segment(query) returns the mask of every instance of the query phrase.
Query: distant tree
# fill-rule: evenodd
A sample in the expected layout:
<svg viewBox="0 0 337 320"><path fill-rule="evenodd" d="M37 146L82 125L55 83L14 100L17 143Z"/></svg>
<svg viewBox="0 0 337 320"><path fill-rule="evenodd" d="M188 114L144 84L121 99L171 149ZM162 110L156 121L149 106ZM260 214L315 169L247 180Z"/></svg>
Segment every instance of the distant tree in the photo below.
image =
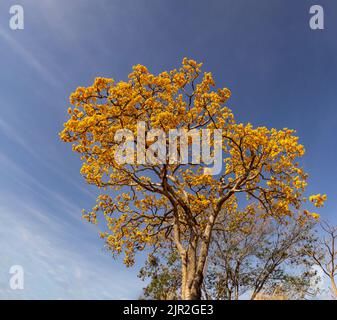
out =
<svg viewBox="0 0 337 320"><path fill-rule="evenodd" d="M142 299L159 300L175 300L180 299L181 277L181 267L179 263L179 256L177 251L172 248L163 252L161 257L150 254L145 264L141 269L138 276L143 280L150 279L150 283L143 289L143 296L139 297ZM164 255L166 259L162 259Z"/></svg>
<svg viewBox="0 0 337 320"><path fill-rule="evenodd" d="M273 218L260 219L255 213L248 220L246 215L240 224L232 227L231 229L216 231L214 237L215 250L212 256L211 268L208 273L209 278L213 280L215 292L214 294L223 299L237 299L244 294L251 292L251 299L255 299L260 292L269 293L274 292L276 288L287 288L287 296L294 298L304 298L315 293L312 282L316 275L309 261L304 249L308 246L313 246L317 240L313 232L315 221L299 216L281 224Z"/></svg>
<svg viewBox="0 0 337 320"><path fill-rule="evenodd" d="M308 248L308 253L313 259L313 260L317 265L330 280L331 287L331 291L334 298L337 299L337 287L336 283L337 273L337 226L333 226L328 223L323 221L320 225L323 232L323 234L318 246L314 248Z"/></svg>

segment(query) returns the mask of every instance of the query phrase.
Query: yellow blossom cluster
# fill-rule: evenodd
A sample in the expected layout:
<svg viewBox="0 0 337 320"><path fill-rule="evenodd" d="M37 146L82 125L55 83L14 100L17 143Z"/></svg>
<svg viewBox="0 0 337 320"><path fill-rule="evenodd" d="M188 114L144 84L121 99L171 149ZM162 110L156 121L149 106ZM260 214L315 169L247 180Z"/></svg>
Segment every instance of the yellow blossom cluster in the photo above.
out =
<svg viewBox="0 0 337 320"><path fill-rule="evenodd" d="M188 243L191 238L205 239L204 233L212 227L219 211L237 213L238 203L248 208L245 213L253 214L257 211L279 218L292 215L299 210L305 201L304 194L307 183L307 175L298 163L305 151L294 131L287 128L280 130L237 123L232 112L226 105L231 93L227 88L217 89L211 73L201 71L202 64L184 57L180 68L154 75L145 66L136 65L126 81L117 82L108 78L96 78L91 86L77 88L70 98L69 118L60 134L62 140L73 144L73 150L79 153L83 162L81 173L88 183L111 193L99 195L96 206L89 213L85 212L84 217L95 224L99 221L98 212L104 213L106 229L100 234L113 254L125 253L125 263L130 266L134 260L134 253L148 246L162 246L166 242ZM120 144L114 140L117 130L128 129L137 137L137 126L138 122L145 122L147 130L158 128L168 133L170 129L222 129L222 148L224 168L220 176L212 176L204 173L205 164L155 164L140 163L120 165L115 158L115 153ZM308 199L318 207L322 206L327 196L318 194Z"/></svg>
<svg viewBox="0 0 337 320"><path fill-rule="evenodd" d="M327 200L327 196L326 194L320 195L322 194L315 194L317 195L312 195L309 197L309 201L313 203L314 203L315 206L318 207L318 208L323 206L325 201Z"/></svg>

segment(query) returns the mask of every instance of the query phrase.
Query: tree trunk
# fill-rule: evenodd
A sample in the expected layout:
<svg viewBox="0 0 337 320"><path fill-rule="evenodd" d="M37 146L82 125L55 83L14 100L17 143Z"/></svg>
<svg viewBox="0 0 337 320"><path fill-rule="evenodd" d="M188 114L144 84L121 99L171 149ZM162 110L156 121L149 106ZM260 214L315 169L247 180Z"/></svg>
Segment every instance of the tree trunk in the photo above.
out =
<svg viewBox="0 0 337 320"><path fill-rule="evenodd" d="M254 291L252 295L251 296L250 300L255 300L256 296L257 296L257 292Z"/></svg>
<svg viewBox="0 0 337 320"><path fill-rule="evenodd" d="M191 277L187 277L187 280L185 277L185 284L183 280L182 285L182 289L181 287L182 295L182 300L201 300L201 295L202 279L201 282L198 278L192 279L191 278ZM187 283L192 282L192 286L187 285L189 284ZM193 277L194 275L191 276Z"/></svg>
<svg viewBox="0 0 337 320"><path fill-rule="evenodd" d="M215 219L215 215L211 215L208 222L203 235L200 248L200 252L198 252L198 247L196 235L192 230L192 235L190 243L188 249L184 249L181 243L180 238L179 226L176 223L174 232L175 236L175 240L180 256L182 264L182 275L181 296L182 300L201 300L201 290L203 282L206 262L211 238L212 231Z"/></svg>
<svg viewBox="0 0 337 320"><path fill-rule="evenodd" d="M193 247L193 250L189 250L181 255L182 265L182 286L181 291L183 300L201 300L201 291L204 278L205 267L206 263L206 259L208 254L209 241L202 243L198 259L196 257L196 246Z"/></svg>
<svg viewBox="0 0 337 320"><path fill-rule="evenodd" d="M181 257L182 263L182 283L181 292L182 300L197 300L201 298L201 290L202 280L201 283L196 272L196 262L194 256L189 249L189 255L186 251Z"/></svg>
<svg viewBox="0 0 337 320"><path fill-rule="evenodd" d="M201 300L201 285L197 285L193 287L190 294L190 299L188 300Z"/></svg>
<svg viewBox="0 0 337 320"><path fill-rule="evenodd" d="M334 276L330 276L331 283L332 289L333 294L336 299L337 299L337 288L334 278Z"/></svg>

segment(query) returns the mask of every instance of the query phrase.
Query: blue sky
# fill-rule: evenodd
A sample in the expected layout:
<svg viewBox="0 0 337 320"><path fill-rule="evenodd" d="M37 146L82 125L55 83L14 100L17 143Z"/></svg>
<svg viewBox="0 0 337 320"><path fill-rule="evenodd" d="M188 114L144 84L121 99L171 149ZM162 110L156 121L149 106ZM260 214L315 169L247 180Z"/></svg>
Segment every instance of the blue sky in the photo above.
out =
<svg viewBox="0 0 337 320"><path fill-rule="evenodd" d="M337 4L334 0L300 1L262 0L185 1L131 0L115 1L59 0L3 0L0 4L0 255L0 298L52 298L56 299L87 298L138 298L143 284L137 277L137 268L125 269L120 261L114 261L104 249L95 228L81 219L81 208L91 208L95 201L95 190L85 184L79 173L80 161L69 146L59 141L58 133L67 117L68 96L77 86L89 85L96 76L112 77L117 80L125 79L134 64L144 64L154 73L177 67L184 56L204 62L204 69L213 73L218 86L231 88L233 95L228 104L239 121L279 128L287 127L296 129L307 151L303 164L309 175L309 193L328 193L328 202L320 212L324 218L336 223L337 159L335 132L337 125ZM23 265L25 272L25 291L14 291L9 288L9 267L15 264ZM325 10L325 30L314 31L309 28L309 7L314 4L321 4ZM8 26L10 5L22 4L25 14L25 30L13 31Z"/></svg>

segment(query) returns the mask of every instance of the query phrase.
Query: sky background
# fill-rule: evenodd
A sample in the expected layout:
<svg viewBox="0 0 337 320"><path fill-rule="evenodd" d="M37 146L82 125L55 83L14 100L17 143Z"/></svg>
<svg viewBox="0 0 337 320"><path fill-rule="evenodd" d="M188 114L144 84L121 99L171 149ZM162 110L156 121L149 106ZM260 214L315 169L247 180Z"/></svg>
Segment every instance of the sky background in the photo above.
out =
<svg viewBox="0 0 337 320"><path fill-rule="evenodd" d="M112 77L116 80L125 80L135 64L144 64L154 73L178 67L184 56L204 63L203 70L212 72L218 87L229 87L233 93L228 105L233 111L238 121L280 129L286 127L295 129L307 151L303 163L305 170L310 174L308 193L328 193L328 202L320 212L323 218L337 224L337 166L336 134L337 124L337 2L333 0L298 1L270 0L224 0L220 1L172 0L168 1L148 0L71 0L31 0L19 1L1 0L0 5L0 298L63 299L114 299L139 298L143 284L137 277L138 269L145 259L140 256L134 268L125 268L119 260L114 261L104 249L96 228L81 219L81 208L90 209L95 203L95 188L86 185L79 172L81 163L77 155L71 151L71 146L60 141L57 135L67 117L68 97L77 87L90 85L96 76ZM323 5L325 12L325 30L311 30L309 26L309 7L314 4ZM23 5L25 15L25 29L14 31L9 28L9 7L15 4ZM25 289L13 291L9 286L9 267L19 264L25 268Z"/></svg>

